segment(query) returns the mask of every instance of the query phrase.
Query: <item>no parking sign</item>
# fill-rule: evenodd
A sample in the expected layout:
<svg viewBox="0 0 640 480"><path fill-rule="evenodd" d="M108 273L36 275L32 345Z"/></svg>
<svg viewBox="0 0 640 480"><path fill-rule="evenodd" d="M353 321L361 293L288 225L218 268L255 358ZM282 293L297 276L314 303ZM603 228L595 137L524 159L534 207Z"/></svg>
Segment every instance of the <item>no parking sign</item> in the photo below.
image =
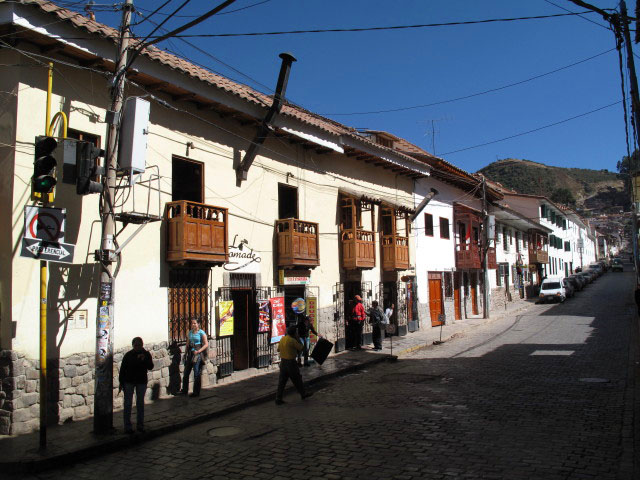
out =
<svg viewBox="0 0 640 480"><path fill-rule="evenodd" d="M37 239L49 242L60 243L64 243L64 236L66 213L65 209L60 208L42 207L26 206L24 211L25 221L25 231L24 238L37 240Z"/></svg>

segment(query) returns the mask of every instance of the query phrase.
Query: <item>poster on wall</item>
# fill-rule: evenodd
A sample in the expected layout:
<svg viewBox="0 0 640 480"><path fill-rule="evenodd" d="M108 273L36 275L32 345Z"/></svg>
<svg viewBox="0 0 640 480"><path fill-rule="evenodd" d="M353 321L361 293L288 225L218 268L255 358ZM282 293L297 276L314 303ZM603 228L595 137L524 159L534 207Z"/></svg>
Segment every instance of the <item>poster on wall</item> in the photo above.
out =
<svg viewBox="0 0 640 480"><path fill-rule="evenodd" d="M219 336L226 336L233 335L234 331L234 308L233 301L219 301L219 315L220 323Z"/></svg>
<svg viewBox="0 0 640 480"><path fill-rule="evenodd" d="M261 333L269 332L270 328L270 303L268 299L257 299L258 306L258 310L259 314L258 319L259 320L258 327L258 332Z"/></svg>
<svg viewBox="0 0 640 480"><path fill-rule="evenodd" d="M271 343L277 343L286 334L285 311L285 297L275 297L270 299L272 315L272 330Z"/></svg>
<svg viewBox="0 0 640 480"><path fill-rule="evenodd" d="M306 297L306 313L315 331L318 331L317 301L317 297ZM310 332L310 342L314 345L317 341L317 336Z"/></svg>

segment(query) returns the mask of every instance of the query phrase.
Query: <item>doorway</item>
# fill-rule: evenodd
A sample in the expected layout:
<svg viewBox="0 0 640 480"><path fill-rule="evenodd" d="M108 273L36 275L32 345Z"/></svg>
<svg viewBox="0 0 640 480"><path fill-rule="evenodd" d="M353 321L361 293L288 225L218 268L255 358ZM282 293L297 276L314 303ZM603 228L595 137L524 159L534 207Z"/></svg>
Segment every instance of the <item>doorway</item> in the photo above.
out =
<svg viewBox="0 0 640 480"><path fill-rule="evenodd" d="M298 218L298 188L280 183L278 185L278 211L279 219Z"/></svg>
<svg viewBox="0 0 640 480"><path fill-rule="evenodd" d="M429 303L431 323L432 326L439 326L443 324L439 316L444 313L444 307L442 295L442 274L439 272L429 272L428 275L429 297Z"/></svg>
<svg viewBox="0 0 640 480"><path fill-rule="evenodd" d="M231 298L234 303L234 330L232 343L233 345L233 365L234 371L243 370L248 368L253 365L254 359L253 357L252 340L256 338L256 334L255 327L251 319L255 318L252 308L256 304L252 289L233 289L231 292Z"/></svg>
<svg viewBox="0 0 640 480"><path fill-rule="evenodd" d="M172 158L172 201L185 200L200 203L204 203L204 163L180 157L174 155Z"/></svg>
<svg viewBox="0 0 640 480"><path fill-rule="evenodd" d="M344 305L345 331L345 344L347 349L355 346L355 340L354 335L350 332L349 327L351 320L351 313L355 305L355 296L358 295L362 297L362 286L361 282L344 282L344 296L345 300Z"/></svg>
<svg viewBox="0 0 640 480"><path fill-rule="evenodd" d="M477 284L478 286L477 277L477 272L472 272L470 276L471 280L471 287L470 285L471 293L472 315L479 315L478 302L478 293Z"/></svg>

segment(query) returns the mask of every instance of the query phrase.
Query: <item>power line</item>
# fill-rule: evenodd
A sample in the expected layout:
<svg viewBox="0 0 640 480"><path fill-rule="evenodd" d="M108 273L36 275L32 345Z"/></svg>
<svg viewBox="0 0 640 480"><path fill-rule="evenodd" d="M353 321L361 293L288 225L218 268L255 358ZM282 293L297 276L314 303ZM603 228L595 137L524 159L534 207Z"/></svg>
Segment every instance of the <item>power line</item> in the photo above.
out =
<svg viewBox="0 0 640 480"><path fill-rule="evenodd" d="M579 18L581 18L584 20L594 24L600 27L605 29L610 30L610 27L601 24L583 16L579 14L577 14ZM550 1L551 0L542 0L547 3L567 12L574 13L576 13L562 6Z"/></svg>
<svg viewBox="0 0 640 480"><path fill-rule="evenodd" d="M494 88L471 94L426 104L373 111L354 112L342 113L323 113L320 115L335 116L364 115L370 114L389 113L429 107L454 102L479 96L495 92L523 84L564 70L591 60L611 52L615 50L615 47L595 55L556 69L522 80L499 87Z"/></svg>
<svg viewBox="0 0 640 480"><path fill-rule="evenodd" d="M468 147L441 154L443 156L465 151L500 142L521 136L536 132L548 128L571 121L572 120L586 116L621 103L623 101L621 100L615 102L590 111L553 123L527 131L499 139Z"/></svg>
<svg viewBox="0 0 640 480"><path fill-rule="evenodd" d="M545 15L522 17L503 18L465 21L449 22L425 24L403 25L372 27L346 28L317 29L284 31L260 32L231 33L211 34L200 34L176 35L176 37L187 38L203 38L226 37L255 36L264 36L315 33L333 33L356 32L381 31L412 29L453 26L507 22L544 19L580 15L582 14L595 13L590 11L583 12Z"/></svg>
<svg viewBox="0 0 640 480"><path fill-rule="evenodd" d="M219 13L218 16L230 14L234 13L248 9L270 2L272 0L262 0L262 1L240 8ZM195 18L200 15L173 15L165 13L158 12L157 15L162 15L169 16L177 18ZM135 7L139 10L147 12L151 12L151 10L139 7Z"/></svg>

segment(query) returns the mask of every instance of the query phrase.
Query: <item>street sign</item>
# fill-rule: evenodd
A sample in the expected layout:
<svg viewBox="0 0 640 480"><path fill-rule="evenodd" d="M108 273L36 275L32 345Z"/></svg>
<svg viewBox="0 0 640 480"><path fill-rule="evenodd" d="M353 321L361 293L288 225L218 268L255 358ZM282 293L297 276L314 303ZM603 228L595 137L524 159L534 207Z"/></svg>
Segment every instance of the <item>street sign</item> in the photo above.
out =
<svg viewBox="0 0 640 480"><path fill-rule="evenodd" d="M72 263L74 253L75 245L71 244L54 242L50 242L39 239L23 238L22 241L22 247L20 255L23 257L56 262L67 263Z"/></svg>
<svg viewBox="0 0 640 480"><path fill-rule="evenodd" d="M30 239L40 239L49 242L64 242L64 235L66 212L64 209L58 208L26 206L24 211L25 221L25 238Z"/></svg>

